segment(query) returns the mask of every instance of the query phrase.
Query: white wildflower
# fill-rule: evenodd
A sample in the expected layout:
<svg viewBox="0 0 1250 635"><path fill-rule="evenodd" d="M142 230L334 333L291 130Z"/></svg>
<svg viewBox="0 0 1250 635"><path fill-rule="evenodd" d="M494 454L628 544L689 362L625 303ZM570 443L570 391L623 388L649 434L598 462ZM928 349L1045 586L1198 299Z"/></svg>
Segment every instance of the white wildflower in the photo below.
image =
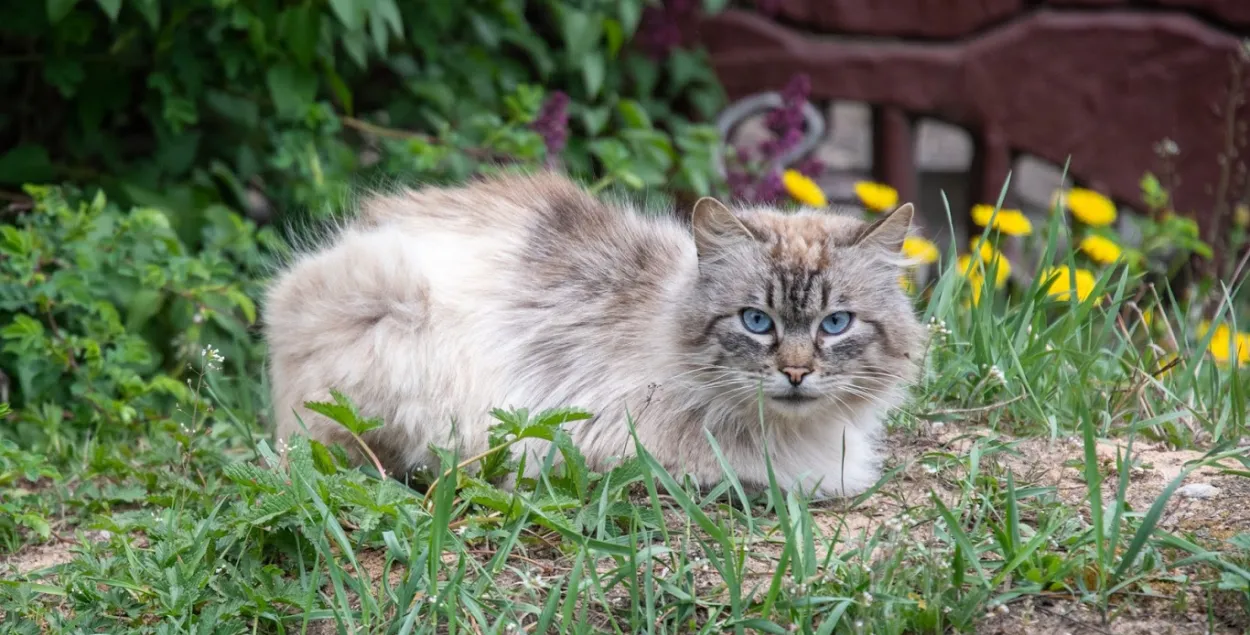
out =
<svg viewBox="0 0 1250 635"><path fill-rule="evenodd" d="M201 356L205 361L205 368L208 370L217 370L221 368L221 364L225 358L221 354L219 349L217 349L210 344L201 350Z"/></svg>

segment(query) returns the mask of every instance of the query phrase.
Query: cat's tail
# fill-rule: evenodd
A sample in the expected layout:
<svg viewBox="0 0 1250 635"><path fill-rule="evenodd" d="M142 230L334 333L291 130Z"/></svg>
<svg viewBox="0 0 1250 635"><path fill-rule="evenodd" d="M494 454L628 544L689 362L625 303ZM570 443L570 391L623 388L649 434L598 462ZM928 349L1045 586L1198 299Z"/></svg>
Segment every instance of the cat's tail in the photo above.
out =
<svg viewBox="0 0 1250 635"><path fill-rule="evenodd" d="M376 372L388 348L404 344L427 329L429 285L412 251L406 248L400 233L377 230L347 229L329 247L300 256L273 280L261 309L267 343L278 436L287 437L297 425L293 409L305 415L301 403L331 386L350 392L369 387L371 371Z"/></svg>
<svg viewBox="0 0 1250 635"><path fill-rule="evenodd" d="M285 271L276 277L266 296L264 313L267 339L279 348L286 342L309 354L321 348L337 348L388 321L405 330L417 329L424 324L428 299L428 284L413 255L398 232L349 230L343 232L332 247L300 257Z"/></svg>

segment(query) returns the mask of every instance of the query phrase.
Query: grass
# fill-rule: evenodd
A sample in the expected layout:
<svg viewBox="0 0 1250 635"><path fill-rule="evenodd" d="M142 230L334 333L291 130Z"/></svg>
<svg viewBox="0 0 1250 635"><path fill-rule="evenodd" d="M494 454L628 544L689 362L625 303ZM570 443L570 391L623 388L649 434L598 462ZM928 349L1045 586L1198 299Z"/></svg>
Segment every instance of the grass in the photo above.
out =
<svg viewBox="0 0 1250 635"><path fill-rule="evenodd" d="M221 633L810 633L1022 632L1178 628L1185 632L1237 632L1250 626L1250 472L1245 446L1249 378L1244 370L1213 364L1181 314L1167 320L1181 346L1174 367L1150 345L1151 332L1125 316L1132 280L1109 269L1087 301L1049 298L1036 281L1006 308L1000 293L965 308L966 282L952 271L954 253L920 309L934 336L914 399L891 421L891 461L876 488L851 500L817 504L776 489L750 497L730 474L719 488L701 493L682 486L645 452L605 474L590 473L558 426L579 412L497 412L496 451L469 461L448 455L444 464L473 464L482 470L433 474L412 488L368 468L344 469L339 450L297 440L283 464L255 422L265 417L250 377L225 377L207 368L198 388L217 405L136 430L129 444L99 446L88 437L35 452L0 441L0 549L10 567L0 582L0 632ZM535 435L553 440L566 462L511 494L484 480L514 470L502 448ZM373 425L338 398L318 408L358 433ZM1181 484L1216 483L1221 498L1180 500ZM1057 215L1047 230L1049 256L1062 229Z"/></svg>

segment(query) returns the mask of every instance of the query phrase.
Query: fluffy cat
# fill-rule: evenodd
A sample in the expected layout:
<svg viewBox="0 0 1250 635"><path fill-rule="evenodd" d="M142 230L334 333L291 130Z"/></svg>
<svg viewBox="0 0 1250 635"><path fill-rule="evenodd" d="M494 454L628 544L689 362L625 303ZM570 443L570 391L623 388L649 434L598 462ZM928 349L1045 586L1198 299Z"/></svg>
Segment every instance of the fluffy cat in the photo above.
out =
<svg viewBox="0 0 1250 635"><path fill-rule="evenodd" d="M633 416L639 440L674 475L690 474L701 485L717 484L724 476L704 432L709 431L745 487L767 487L763 434L780 484L825 497L863 491L879 477L877 445L886 411L900 404L917 370L923 332L898 281L904 262L899 252L912 219L912 206L907 204L873 223L822 211L783 212L765 208L732 210L708 197L696 203L690 224L602 202L560 175L543 173L495 177L459 187L431 187L372 198L333 240L296 258L272 283L264 308L278 438L300 433L353 450L355 444L340 426L301 407L306 400L327 400L332 387L387 424L364 438L389 472L401 474L436 463L428 445L458 446L463 457L487 450L491 408L576 406L597 414L567 427L592 468L606 469L612 459L634 453L626 416ZM547 452L546 442L524 441L530 477L535 475Z"/></svg>

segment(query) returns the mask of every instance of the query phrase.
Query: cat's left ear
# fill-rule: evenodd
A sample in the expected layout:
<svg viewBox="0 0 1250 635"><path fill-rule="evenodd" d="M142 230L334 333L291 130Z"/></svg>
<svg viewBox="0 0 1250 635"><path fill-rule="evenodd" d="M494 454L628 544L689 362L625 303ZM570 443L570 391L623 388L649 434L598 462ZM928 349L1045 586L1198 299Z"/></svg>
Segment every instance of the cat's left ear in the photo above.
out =
<svg viewBox="0 0 1250 635"><path fill-rule="evenodd" d="M697 251L701 258L709 256L729 245L754 238L750 230L721 202L711 197L703 197L695 203L692 213L692 225Z"/></svg>
<svg viewBox="0 0 1250 635"><path fill-rule="evenodd" d="M856 245L879 247L893 253L897 253L901 251L913 219L914 209L912 203L906 203L881 218L863 230L855 242Z"/></svg>

